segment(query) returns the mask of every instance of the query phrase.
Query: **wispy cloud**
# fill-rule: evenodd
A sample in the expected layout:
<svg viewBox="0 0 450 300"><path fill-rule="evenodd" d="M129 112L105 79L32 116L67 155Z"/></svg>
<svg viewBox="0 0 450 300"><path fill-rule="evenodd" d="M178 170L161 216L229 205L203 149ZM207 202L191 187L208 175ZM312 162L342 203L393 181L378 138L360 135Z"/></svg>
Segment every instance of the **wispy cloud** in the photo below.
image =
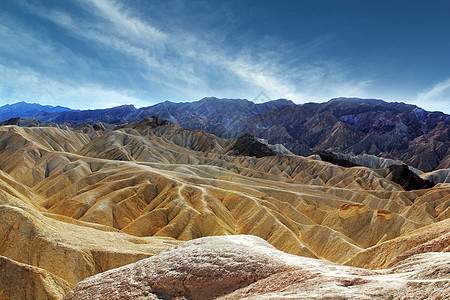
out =
<svg viewBox="0 0 450 300"><path fill-rule="evenodd" d="M368 89L373 82L368 79L350 79L346 76L344 67L340 64L329 62L322 62L318 64L307 62L300 62L295 65L284 65L275 57L266 56L262 59L256 60L250 57L239 57L235 60L223 58L222 63L254 89L257 89L265 91L272 96L290 99L300 103L308 101L322 101L327 100L333 97L342 96L366 97Z"/></svg>
<svg viewBox="0 0 450 300"><path fill-rule="evenodd" d="M450 78L441 81L435 84L430 88L418 94L415 102L419 105L429 109L440 110L447 110L450 106Z"/></svg>
<svg viewBox="0 0 450 300"><path fill-rule="evenodd" d="M13 103L19 101L37 102L55 105L63 105L75 108L85 109L96 108L104 108L126 104L134 104L139 107L148 105L148 103L133 95L133 91L118 89L105 88L95 83L89 84L78 84L64 83L41 74L26 66L17 66L10 68L0 64L0 94L0 99L1 103ZM6 99L1 96L5 92L11 96Z"/></svg>
<svg viewBox="0 0 450 300"><path fill-rule="evenodd" d="M116 2L100 0L85 0L93 5L97 8L101 15L114 25L116 32L120 33L122 37L130 38L130 36L142 42L164 41L168 36L155 27L144 22L135 17L131 16L129 12L128 13L122 4Z"/></svg>
<svg viewBox="0 0 450 300"><path fill-rule="evenodd" d="M184 86L197 85L197 91L199 87L206 88L208 84L201 79L201 74L195 74L189 64L195 64L198 58L188 58L185 56L191 52L187 49L177 45L182 38L178 36L171 36L135 18L120 10L121 6L115 2L87 0L85 2L93 5L97 9L91 12L95 14L91 22L82 22L65 12L56 10L51 11L43 10L38 7L32 7L33 12L70 32L74 35L90 42L92 46L96 45L101 49L113 50L134 60L136 69L131 71L147 81L175 90L186 91ZM102 22L98 22L99 17L107 19L108 27ZM170 57L169 52L175 53L175 58ZM146 71L140 71L139 67L144 67ZM122 59L118 55L117 60Z"/></svg>
<svg viewBox="0 0 450 300"><path fill-rule="evenodd" d="M68 48L63 45L56 45L38 33L30 33L27 28L7 16L1 16L5 23L0 25L0 38L3 42L0 45L0 60L8 60L11 64L21 59L26 60L28 64L38 67L43 71L57 72L63 68L76 64L80 69L86 67L89 62L89 58L76 55Z"/></svg>
<svg viewBox="0 0 450 300"><path fill-rule="evenodd" d="M73 101L82 101L80 97L106 99L106 91L111 90L111 97L119 102L119 97L123 96L122 103L133 101L137 105L150 105L151 101L172 100L194 100L206 96L212 96L254 99L262 90L273 98L288 98L297 102L322 101L337 96L365 96L367 88L372 84L370 78L354 79L349 76L342 62L310 60L310 55L332 40L331 36L318 37L303 46L301 51L294 53L289 44L280 45L278 41L265 38L265 46L251 44L239 49L232 49L220 39L221 43L213 43L200 32L188 31L184 28L170 28L158 27L155 21L148 16L144 19L138 13L126 7L118 1L98 0L84 0L79 2L80 8L87 14L81 17L61 8L42 7L25 1L23 5L32 13L51 22L98 53L105 53L109 61L101 61L103 57L92 59L80 53L75 53L64 45L45 48L45 42L26 33L21 37L29 49L35 43L43 48L36 61L60 61L53 66L61 68L61 72L67 72L66 77L42 74L39 68L21 66L15 71L24 73L25 78L30 76L41 82L47 82L51 88L45 93L48 101L57 94L74 97ZM285 53L280 53L266 45L278 45ZM132 88L121 78L127 78L135 84ZM82 92L78 94L72 91L76 88L80 88ZM23 89L14 84L17 90L15 96ZM286 53L295 58L290 60L286 60ZM120 61L127 61L126 65L120 65ZM33 84L19 79L22 83ZM32 90L39 91L36 85ZM79 65L85 67L73 69ZM89 90L94 94L89 97ZM85 76L85 80L78 81Z"/></svg>

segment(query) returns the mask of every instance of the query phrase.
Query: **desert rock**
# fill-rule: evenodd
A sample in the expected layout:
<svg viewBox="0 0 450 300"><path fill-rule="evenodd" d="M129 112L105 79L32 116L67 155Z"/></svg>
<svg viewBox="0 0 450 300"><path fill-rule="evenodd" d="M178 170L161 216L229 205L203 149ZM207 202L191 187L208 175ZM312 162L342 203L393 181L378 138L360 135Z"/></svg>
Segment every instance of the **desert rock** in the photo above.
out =
<svg viewBox="0 0 450 300"><path fill-rule="evenodd" d="M79 283L64 299L122 299L126 298L141 299L175 298L182 299L234 299L250 297L311 299L336 298L346 298L358 299L399 297L419 298L426 295L429 299L439 299L450 293L450 279L448 271L449 253L429 253L415 255L397 264L391 270L375 271L343 266L321 260L295 256L279 251L260 238L238 235L240 236L210 237L197 239L172 248L150 258L91 277ZM441 274L437 279L434 274Z"/></svg>

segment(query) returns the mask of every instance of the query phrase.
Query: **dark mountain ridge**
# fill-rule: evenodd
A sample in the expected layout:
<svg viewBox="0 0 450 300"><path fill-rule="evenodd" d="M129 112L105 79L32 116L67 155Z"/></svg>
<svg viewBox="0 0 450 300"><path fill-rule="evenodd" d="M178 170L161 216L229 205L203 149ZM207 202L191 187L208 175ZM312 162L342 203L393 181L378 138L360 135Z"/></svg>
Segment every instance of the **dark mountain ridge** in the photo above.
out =
<svg viewBox="0 0 450 300"><path fill-rule="evenodd" d="M42 121L47 121L57 123L69 123L75 126L86 124L86 123L91 124L98 122L103 122L113 124L118 124L127 123L125 120L129 119L137 110L133 105L124 105L106 109L74 111L52 112L42 111L33 115L33 117Z"/></svg>
<svg viewBox="0 0 450 300"><path fill-rule="evenodd" d="M204 130L220 137L235 138L246 133L265 139L271 144L282 144L295 154L307 155L320 150L357 155L365 153L400 160L424 171L446 168L450 168L450 116L441 112L428 112L414 105L375 99L336 98L324 103L309 103L296 105L292 101L281 99L258 104L244 99L220 99L209 97L198 101L182 103L164 102L151 106L138 109L131 105L126 105L105 109L80 111L40 112L33 115L37 120L59 123L70 123L73 127L88 123L92 124L102 122L116 125L139 121L154 116L160 116L178 124L183 128Z"/></svg>
<svg viewBox="0 0 450 300"><path fill-rule="evenodd" d="M4 121L9 119L18 117L23 118L27 118L31 117L36 114L43 111L51 113L58 113L66 111L70 111L71 109L67 107L46 105L43 105L35 103L27 103L23 101L12 104L7 104L0 107L0 121Z"/></svg>

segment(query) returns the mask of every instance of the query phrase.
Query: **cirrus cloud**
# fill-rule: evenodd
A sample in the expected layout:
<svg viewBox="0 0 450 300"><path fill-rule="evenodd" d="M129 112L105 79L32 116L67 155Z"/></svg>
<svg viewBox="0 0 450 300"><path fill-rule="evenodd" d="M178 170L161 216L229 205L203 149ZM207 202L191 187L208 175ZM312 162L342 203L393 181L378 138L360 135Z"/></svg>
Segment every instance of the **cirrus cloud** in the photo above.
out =
<svg viewBox="0 0 450 300"><path fill-rule="evenodd" d="M450 108L450 78L441 81L435 84L430 88L418 94L415 102L419 105L428 107L431 109L441 110L444 108Z"/></svg>

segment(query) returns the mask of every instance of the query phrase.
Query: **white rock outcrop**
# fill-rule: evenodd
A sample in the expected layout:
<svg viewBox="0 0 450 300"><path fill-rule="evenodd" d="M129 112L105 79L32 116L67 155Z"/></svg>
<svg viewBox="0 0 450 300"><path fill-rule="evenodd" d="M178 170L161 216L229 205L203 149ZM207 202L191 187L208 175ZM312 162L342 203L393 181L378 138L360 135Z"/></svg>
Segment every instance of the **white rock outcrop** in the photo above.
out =
<svg viewBox="0 0 450 300"><path fill-rule="evenodd" d="M245 235L232 236L208 237L192 240L171 248L147 259L93 276L79 283L64 299L213 299L217 298L230 299L239 299L248 297L269 298L322 299L371 299L376 297L389 299L405 297L413 299L426 297L430 299L442 299L450 294L450 253L424 253L412 256L389 269L377 271L344 266L326 261L287 254L277 249L258 237Z"/></svg>

